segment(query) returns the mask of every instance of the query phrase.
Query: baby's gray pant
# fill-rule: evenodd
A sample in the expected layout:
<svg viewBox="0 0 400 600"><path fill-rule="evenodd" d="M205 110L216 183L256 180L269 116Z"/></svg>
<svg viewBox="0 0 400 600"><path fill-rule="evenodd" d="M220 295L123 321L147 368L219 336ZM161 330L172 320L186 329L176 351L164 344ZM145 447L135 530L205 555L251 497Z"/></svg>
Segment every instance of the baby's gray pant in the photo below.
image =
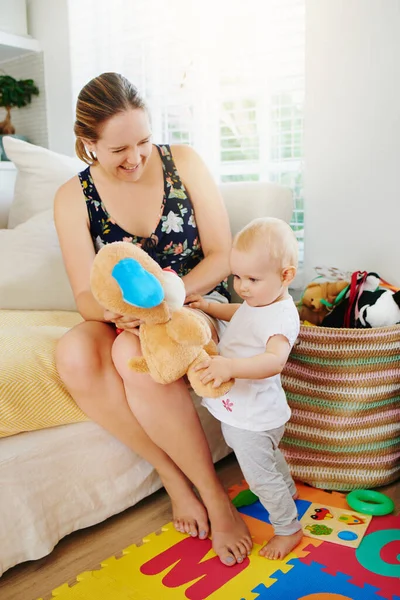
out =
<svg viewBox="0 0 400 600"><path fill-rule="evenodd" d="M222 431L226 442L233 450L250 489L258 496L260 501L269 513L270 521L277 535L291 535L301 529L296 506L292 496L297 492L287 464L282 454L278 448L279 443L284 432L284 426L268 431L251 431L237 428L221 422Z"/></svg>

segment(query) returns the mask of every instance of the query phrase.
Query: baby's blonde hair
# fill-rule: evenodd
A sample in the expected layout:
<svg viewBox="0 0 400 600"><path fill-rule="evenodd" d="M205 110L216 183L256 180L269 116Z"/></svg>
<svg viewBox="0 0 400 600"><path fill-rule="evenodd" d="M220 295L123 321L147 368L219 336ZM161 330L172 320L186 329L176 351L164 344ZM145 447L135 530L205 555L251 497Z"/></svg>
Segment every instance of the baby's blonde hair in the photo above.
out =
<svg viewBox="0 0 400 600"><path fill-rule="evenodd" d="M256 246L260 248L264 247L267 255L269 259L276 263L277 269L283 269L293 265L297 270L298 262L298 243L294 233L290 226L284 221L280 219L271 217L254 219L240 231L235 236L233 242L233 248L244 252L253 250Z"/></svg>

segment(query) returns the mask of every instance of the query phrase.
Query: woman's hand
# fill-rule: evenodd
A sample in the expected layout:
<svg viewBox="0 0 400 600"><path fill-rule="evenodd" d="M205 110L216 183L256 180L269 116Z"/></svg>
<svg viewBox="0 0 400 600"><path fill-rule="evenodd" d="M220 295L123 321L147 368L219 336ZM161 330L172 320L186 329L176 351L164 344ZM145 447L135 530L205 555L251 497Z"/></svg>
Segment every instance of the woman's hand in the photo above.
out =
<svg viewBox="0 0 400 600"><path fill-rule="evenodd" d="M106 310L104 312L104 319L108 322L114 323L117 328L133 333L139 337L139 328L143 321L132 316L123 316L119 314Z"/></svg>
<svg viewBox="0 0 400 600"><path fill-rule="evenodd" d="M220 356L215 356L206 361L205 361L196 366L195 371L203 371L199 377L202 383L206 384L213 381L213 388L219 387L222 383L227 382L232 378L232 361L228 358Z"/></svg>
<svg viewBox="0 0 400 600"><path fill-rule="evenodd" d="M185 300L185 304L191 308L199 309L207 313L207 312L209 305L209 301L205 300L200 294L191 294L187 296Z"/></svg>

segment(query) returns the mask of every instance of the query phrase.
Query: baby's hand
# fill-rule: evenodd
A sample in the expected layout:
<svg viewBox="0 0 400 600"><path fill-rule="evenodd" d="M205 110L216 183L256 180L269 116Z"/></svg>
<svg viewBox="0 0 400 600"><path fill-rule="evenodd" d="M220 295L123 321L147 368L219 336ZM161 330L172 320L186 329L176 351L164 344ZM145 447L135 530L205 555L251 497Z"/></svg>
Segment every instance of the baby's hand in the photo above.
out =
<svg viewBox="0 0 400 600"><path fill-rule="evenodd" d="M185 304L191 308L199 309L203 311L203 312L207 312L209 306L209 302L203 298L200 294L192 294L188 296L187 295L185 302Z"/></svg>
<svg viewBox="0 0 400 600"><path fill-rule="evenodd" d="M215 356L201 363L195 367L195 371L203 370L199 377L202 383L206 384L213 381L213 388L218 388L222 383L227 382L232 378L232 364L231 359L220 356Z"/></svg>

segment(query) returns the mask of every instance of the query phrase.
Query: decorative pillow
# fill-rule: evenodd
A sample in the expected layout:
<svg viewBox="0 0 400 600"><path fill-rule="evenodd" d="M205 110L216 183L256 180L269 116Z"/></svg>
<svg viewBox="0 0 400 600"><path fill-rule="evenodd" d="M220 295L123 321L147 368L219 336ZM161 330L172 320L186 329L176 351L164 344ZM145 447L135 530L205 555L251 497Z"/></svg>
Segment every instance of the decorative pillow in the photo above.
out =
<svg viewBox="0 0 400 600"><path fill-rule="evenodd" d="M17 174L14 193L14 199L10 208L8 224L8 228L13 228L46 209L52 208L55 194L58 188L69 179L85 168L85 164L78 159L56 153L44 148L36 146L7 135L3 140L4 147L9 158L17 168Z"/></svg>
<svg viewBox="0 0 400 600"><path fill-rule="evenodd" d="M0 349L2 347L0 365L0 438L22 432L87 420L87 418L78 407L69 394L61 381L56 369L54 357L57 342L69 329L83 321L78 313L53 311L49 312L43 311L11 311L1 310L0 315Z"/></svg>
<svg viewBox="0 0 400 600"><path fill-rule="evenodd" d="M53 220L53 210L49 209L31 218L26 222L12 229L0 229L0 309L55 310L67 310L76 311L76 306L64 266L57 236Z"/></svg>

